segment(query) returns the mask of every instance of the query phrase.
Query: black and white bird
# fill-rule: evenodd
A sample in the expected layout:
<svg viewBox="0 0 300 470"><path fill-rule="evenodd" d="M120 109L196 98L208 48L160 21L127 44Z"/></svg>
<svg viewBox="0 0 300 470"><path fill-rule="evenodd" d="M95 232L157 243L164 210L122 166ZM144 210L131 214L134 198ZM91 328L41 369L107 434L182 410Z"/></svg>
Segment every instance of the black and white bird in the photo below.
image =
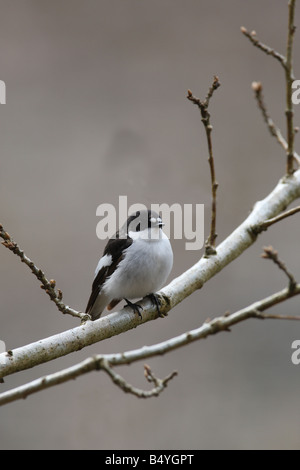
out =
<svg viewBox="0 0 300 470"><path fill-rule="evenodd" d="M123 227L108 242L96 268L91 294L87 306L86 311L94 321L99 318L106 306L109 311L123 299L127 302L126 306L130 306L140 315L141 306L132 303L129 299L135 299L149 296L155 303L159 312L159 305L155 292L163 286L172 268L173 262L173 253L169 240L162 230L163 224L162 220L156 212L150 210L138 211L129 217Z"/></svg>

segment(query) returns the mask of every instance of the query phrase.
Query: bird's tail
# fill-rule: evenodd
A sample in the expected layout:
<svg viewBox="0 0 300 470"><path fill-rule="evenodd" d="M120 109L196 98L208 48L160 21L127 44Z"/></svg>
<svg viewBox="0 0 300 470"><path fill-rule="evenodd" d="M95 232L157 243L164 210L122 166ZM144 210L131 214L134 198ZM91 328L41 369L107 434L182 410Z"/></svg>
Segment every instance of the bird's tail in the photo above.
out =
<svg viewBox="0 0 300 470"><path fill-rule="evenodd" d="M93 303L89 300L86 310L86 314L87 312L91 317L92 321L97 320L101 315L103 311L108 304L110 299L105 295L102 293L97 296Z"/></svg>

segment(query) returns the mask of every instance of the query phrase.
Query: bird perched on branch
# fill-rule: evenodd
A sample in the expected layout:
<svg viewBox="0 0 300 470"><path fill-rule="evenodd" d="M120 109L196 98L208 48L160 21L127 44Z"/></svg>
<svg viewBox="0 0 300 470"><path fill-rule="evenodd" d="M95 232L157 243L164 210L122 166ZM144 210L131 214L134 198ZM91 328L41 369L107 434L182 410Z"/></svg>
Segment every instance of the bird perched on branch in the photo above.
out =
<svg viewBox="0 0 300 470"><path fill-rule="evenodd" d="M129 299L142 298L148 296L156 305L159 313L159 303L155 294L164 284L172 268L173 262L173 253L169 240L162 230L163 224L162 220L156 212L150 210L138 211L129 217L123 227L108 242L96 268L91 294L87 306L86 311L94 321L99 318L106 306L109 311L123 299L127 302L126 306L130 307L141 316L140 310L142 306L132 303Z"/></svg>

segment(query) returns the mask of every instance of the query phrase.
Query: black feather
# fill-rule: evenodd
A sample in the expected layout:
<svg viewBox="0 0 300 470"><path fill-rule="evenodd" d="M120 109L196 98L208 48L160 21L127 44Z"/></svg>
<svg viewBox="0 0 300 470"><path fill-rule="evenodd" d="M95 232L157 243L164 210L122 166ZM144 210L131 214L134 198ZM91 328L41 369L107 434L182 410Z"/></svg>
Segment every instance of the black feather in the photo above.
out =
<svg viewBox="0 0 300 470"><path fill-rule="evenodd" d="M93 282L92 286L92 290L86 309L87 314L91 310L99 294L104 283L108 277L112 275L115 270L120 262L124 257L124 251L131 245L133 241L130 237L124 238L119 238L119 232L116 232L115 238L111 238L108 242L106 246L104 251L103 256L108 255L112 255L112 261L111 265L102 267L97 274Z"/></svg>

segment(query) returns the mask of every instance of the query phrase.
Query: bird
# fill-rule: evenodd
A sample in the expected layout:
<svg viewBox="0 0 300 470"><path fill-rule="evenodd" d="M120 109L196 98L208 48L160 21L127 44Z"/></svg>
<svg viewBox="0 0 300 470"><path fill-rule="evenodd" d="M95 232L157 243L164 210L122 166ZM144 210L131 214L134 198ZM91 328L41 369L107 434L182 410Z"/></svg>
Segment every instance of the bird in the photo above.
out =
<svg viewBox="0 0 300 470"><path fill-rule="evenodd" d="M153 210L145 210L137 211L128 217L126 222L123 226L113 237L109 239L97 266L90 296L87 304L86 311L93 321L100 317L104 309L111 310L123 299L127 302L125 307L131 307L141 317L140 311L142 307L138 304L132 303L129 299L134 299L148 297L154 302L160 315L158 298L155 294L164 284L170 274L173 264L173 253L170 241L162 229L164 224L160 216Z"/></svg>

